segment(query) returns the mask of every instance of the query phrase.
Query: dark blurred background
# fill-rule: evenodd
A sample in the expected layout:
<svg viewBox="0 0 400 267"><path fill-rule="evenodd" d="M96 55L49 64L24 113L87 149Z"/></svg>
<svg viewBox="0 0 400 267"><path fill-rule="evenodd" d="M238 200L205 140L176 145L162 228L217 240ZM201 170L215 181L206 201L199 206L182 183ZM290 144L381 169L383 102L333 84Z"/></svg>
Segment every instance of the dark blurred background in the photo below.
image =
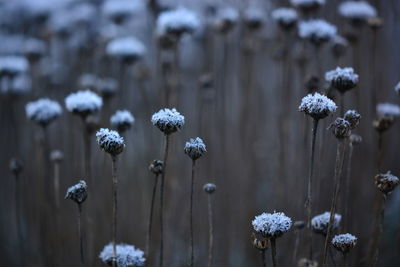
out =
<svg viewBox="0 0 400 267"><path fill-rule="evenodd" d="M342 213L346 204L349 210L349 232L359 236L358 245L350 254L351 266L361 266L373 231L375 187L373 178L377 172L377 158L378 136L371 123L376 116L375 105L380 102L399 103L400 99L393 89L399 80L400 58L399 42L400 28L400 4L398 0L370 1L383 21L383 25L353 25L338 14L337 7L341 1L330 0L311 16L322 18L338 26L338 33L349 40L342 53L334 54L332 41L320 46L317 58L312 44L298 37L297 28L284 32L270 16L275 8L291 5L285 1L156 1L156 7L145 2L131 0L130 14L121 24L104 15L104 1L51 0L0 0L0 54L28 56L25 46L28 39L40 40L46 49L36 58L29 57L29 70L21 74L18 93L6 89L8 84L2 80L0 125L2 185L0 191L0 261L2 266L22 266L21 256L25 266L75 266L79 264L79 252L76 217L78 212L75 203L63 199L66 189L84 177L83 128L80 119L65 109L64 98L70 93L91 86L81 80L83 74L92 74L99 78L111 77L118 82L118 90L115 96L104 100L103 108L92 120L95 128L110 127L109 118L117 109L129 109L135 117L134 127L125 133L126 147L119 160L118 223L118 240L144 249L151 194L154 175L147 170L151 160L162 158L163 134L150 123L151 114L165 107L175 107L185 116L186 124L181 131L172 135L166 182L166 233L165 266L186 266L189 249L189 201L191 160L182 152L186 140L198 136L207 144L207 154L198 161L194 208L196 266L206 266L208 242L207 196L201 188L205 182L214 182L218 188L213 196L215 229L214 266L244 267L261 265L259 253L251 244L251 219L262 212L282 211L294 220L307 220L304 205L308 173L311 121L297 110L301 98L313 90L309 80L317 84L318 91L327 93L328 85L324 82L323 73L339 66L352 66L360 77L359 85L345 96L345 109L358 109L363 119L355 132L363 137L362 143L354 148L353 163L350 178L350 198L344 203L342 195L337 212ZM111 161L108 155L99 149L93 132L91 136L91 161L92 177L88 180L89 196L83 207L87 266L103 266L97 255L111 239ZM314 215L330 210L337 140L326 129L337 114L321 121L317 142ZM199 30L183 37L172 49L163 48L155 31L155 17L161 9L183 6L196 12L202 24ZM398 189L388 199L379 266L400 266L400 193ZM48 127L45 151L41 128L25 116L25 103L47 96L63 105L63 115ZM144 57L133 64L125 64L106 55L105 46L113 37L134 36L145 44L147 51ZM383 170L399 174L399 122L395 124L383 137ZM54 165L43 154L56 149L63 151L64 159L60 164L60 206L55 206L53 187ZM278 240L278 258L281 266L295 266L292 262L295 234L291 231ZM219 9L234 7L241 15L228 32L222 32L215 27ZM262 27L253 31L242 17L249 7L260 9L265 14ZM23 164L23 171L17 181L8 168L11 157L17 157ZM158 252L158 220L156 216L152 240L153 265ZM306 256L305 229L301 233L299 257ZM316 258L321 257L323 238L315 235ZM17 205L19 205L21 234L18 238Z"/></svg>

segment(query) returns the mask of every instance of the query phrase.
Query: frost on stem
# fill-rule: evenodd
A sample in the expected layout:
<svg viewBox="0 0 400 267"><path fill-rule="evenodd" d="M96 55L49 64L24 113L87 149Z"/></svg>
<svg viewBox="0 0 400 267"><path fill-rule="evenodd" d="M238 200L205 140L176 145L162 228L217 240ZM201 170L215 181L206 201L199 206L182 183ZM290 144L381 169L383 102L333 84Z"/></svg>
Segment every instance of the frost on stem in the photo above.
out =
<svg viewBox="0 0 400 267"><path fill-rule="evenodd" d="M272 11L272 17L275 22L283 29L288 30L292 28L297 22L298 18L298 15L295 9L291 8L278 8Z"/></svg>
<svg viewBox="0 0 400 267"><path fill-rule="evenodd" d="M348 1L341 3L338 7L338 13L342 16L353 21L365 21L371 18L373 18L377 16L377 12L375 8L367 2L365 1Z"/></svg>
<svg viewBox="0 0 400 267"><path fill-rule="evenodd" d="M325 212L312 218L311 222L312 230L316 233L324 235L326 236L330 218L330 212ZM336 229L339 227L341 220L342 216L339 214L335 214L334 216L334 220L332 224L332 229Z"/></svg>
<svg viewBox="0 0 400 267"><path fill-rule="evenodd" d="M75 93L72 93L65 98L65 103L67 110L73 113L84 117L92 114L96 112L101 108L103 103L102 98L93 92L89 90L85 90L83 91L79 91Z"/></svg>
<svg viewBox="0 0 400 267"><path fill-rule="evenodd" d="M337 139L343 139L349 137L351 133L351 128L350 123L346 120L342 118L337 118L329 127L334 135Z"/></svg>
<svg viewBox="0 0 400 267"><path fill-rule="evenodd" d="M208 183L203 186L203 190L207 193L210 194L214 193L216 189L216 185L212 183Z"/></svg>
<svg viewBox="0 0 400 267"><path fill-rule="evenodd" d="M187 154L192 160L196 160L202 156L206 151L206 147L202 139L198 137L191 139L187 142L186 143L184 149L185 154Z"/></svg>
<svg viewBox="0 0 400 267"><path fill-rule="evenodd" d="M252 222L253 227L255 231L256 231L265 237L274 238L279 237L285 233L291 228L292 224L292 220L283 213L281 212L275 212L273 213L263 213L260 215L256 216Z"/></svg>
<svg viewBox="0 0 400 267"><path fill-rule="evenodd" d="M110 130L106 128L101 128L96 134L97 142L99 145L101 149L113 156L117 156L119 154L124 150L125 146L124 140L123 137L121 137L117 131Z"/></svg>
<svg viewBox="0 0 400 267"><path fill-rule="evenodd" d="M146 49L142 42L134 37L130 36L128 37L119 37L112 40L107 44L106 48L106 52L108 56L123 60L124 62L131 63L143 57L146 53Z"/></svg>
<svg viewBox="0 0 400 267"><path fill-rule="evenodd" d="M315 119L322 119L326 117L336 111L337 107L335 103L327 97L318 93L314 93L313 95L311 94L306 95L308 96L303 97L301 103L299 107L299 111L303 112L312 117Z"/></svg>
<svg viewBox="0 0 400 267"><path fill-rule="evenodd" d="M118 110L111 116L110 121L112 126L116 128L119 132L123 132L127 130L131 127L134 122L134 118L130 111L126 110Z"/></svg>
<svg viewBox="0 0 400 267"><path fill-rule="evenodd" d="M192 11L188 9L184 8L178 8L178 9L166 11L163 12L158 16L157 21L156 30L159 35L163 35L167 34L176 37L174 38L179 38L184 34L190 34L194 32L200 28L201 24L199 19L197 15Z"/></svg>
<svg viewBox="0 0 400 267"><path fill-rule="evenodd" d="M60 116L62 112L62 109L58 102L47 98L43 98L32 102L28 103L25 108L27 117L31 120L40 125L44 127L46 126Z"/></svg>
<svg viewBox="0 0 400 267"><path fill-rule="evenodd" d="M353 248L354 248L357 242L357 237L348 233L345 234L335 235L332 240L331 242L334 247L339 251L343 253L347 253Z"/></svg>
<svg viewBox="0 0 400 267"><path fill-rule="evenodd" d="M344 113L344 118L350 125L350 129L353 130L357 127L361 119L361 115L355 110L349 110Z"/></svg>
<svg viewBox="0 0 400 267"><path fill-rule="evenodd" d="M152 124L156 126L161 131L165 134L167 135L175 132L181 129L185 123L185 119L184 116L179 113L175 108L171 109L165 108L166 109L162 109L156 113L153 114L151 120Z"/></svg>
<svg viewBox="0 0 400 267"><path fill-rule="evenodd" d="M113 251L113 247L112 242L104 247L99 256L102 261L112 267L112 262L115 261L117 267L126 267L130 266L137 267L144 266L146 260L144 257L144 253L142 250L138 249L131 245L125 244L116 244L116 259L114 259Z"/></svg>
<svg viewBox="0 0 400 267"><path fill-rule="evenodd" d="M388 172L384 174L379 174L375 176L375 183L378 188L381 192L385 194L390 194L399 184L399 178L393 175L389 172Z"/></svg>
<svg viewBox="0 0 400 267"><path fill-rule="evenodd" d="M316 45L320 45L322 43L331 40L335 35L336 37L337 30L336 26L333 25L324 20L318 19L313 19L311 20L305 21L301 21L298 26L299 28L299 36L302 38L309 40Z"/></svg>
<svg viewBox="0 0 400 267"><path fill-rule="evenodd" d="M65 198L66 199L70 199L77 203L78 204L82 204L86 199L88 195L87 188L88 188L86 182L82 180L80 180L79 183L68 188Z"/></svg>
<svg viewBox="0 0 400 267"><path fill-rule="evenodd" d="M338 67L336 69L326 72L325 76L325 80L330 83L333 87L341 93L345 93L347 91L352 89L357 86L359 78L358 74L354 73L354 72L353 68L349 67L342 68Z"/></svg>

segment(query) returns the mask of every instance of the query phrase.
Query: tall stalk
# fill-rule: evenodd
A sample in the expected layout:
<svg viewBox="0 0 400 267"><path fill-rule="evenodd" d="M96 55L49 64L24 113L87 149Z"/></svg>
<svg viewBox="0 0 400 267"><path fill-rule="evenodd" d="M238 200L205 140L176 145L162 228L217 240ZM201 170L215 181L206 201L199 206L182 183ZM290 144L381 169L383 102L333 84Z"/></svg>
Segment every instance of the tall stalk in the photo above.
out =
<svg viewBox="0 0 400 267"><path fill-rule="evenodd" d="M273 267L277 267L276 252L276 238L270 238L271 246L271 252Z"/></svg>
<svg viewBox="0 0 400 267"><path fill-rule="evenodd" d="M22 233L21 213L21 209L20 205L21 201L20 196L20 187L19 176L18 172L14 172L15 180L15 190L14 194L15 200L15 213L16 219L15 217L16 223L17 233L19 250L20 262L21 266L25 266L25 258L23 254L24 252L24 245Z"/></svg>
<svg viewBox="0 0 400 267"><path fill-rule="evenodd" d="M91 179L91 146L90 133L88 128L87 130L86 118L84 115L82 118L83 142L84 140L84 161L85 167L84 165L85 174L85 180L86 178L89 182L93 181Z"/></svg>
<svg viewBox="0 0 400 267"><path fill-rule="evenodd" d="M54 164L54 194L55 198L56 208L59 209L60 205L59 199L60 199L59 195L59 191L60 169L60 164L57 160Z"/></svg>
<svg viewBox="0 0 400 267"><path fill-rule="evenodd" d="M373 265L371 266L376 267L377 265L377 264L379 256L379 241L383 231L383 224L384 220L385 208L386 204L387 196L386 194L382 194L382 198L379 216L379 221L377 235L374 237L376 245L374 249L373 256Z"/></svg>
<svg viewBox="0 0 400 267"><path fill-rule="evenodd" d="M116 245L117 225L117 189L118 183L117 168L116 164L117 162L117 158L116 156L112 156L112 181L113 201L113 211L112 230L112 234L113 252L113 256L112 267L116 267Z"/></svg>
<svg viewBox="0 0 400 267"><path fill-rule="evenodd" d="M190 201L190 212L189 217L190 215L190 264L189 266L193 267L194 265L194 252L193 225L193 198L194 188L195 170L195 166L196 160L192 160L192 164L191 181Z"/></svg>
<svg viewBox="0 0 400 267"><path fill-rule="evenodd" d="M80 258L81 264L82 266L85 262L84 257L83 240L81 225L81 222L82 208L81 204L78 204L78 233L79 237L80 251Z"/></svg>
<svg viewBox="0 0 400 267"><path fill-rule="evenodd" d="M344 156L346 145L345 140L339 139L337 149L336 161L335 165L334 184L334 191L331 204L330 217L329 223L327 228L327 232L325 240L323 256L323 267L327 267L327 259L328 245L330 241L333 224L336 208L338 198L340 190L341 179L341 175L344 161Z"/></svg>
<svg viewBox="0 0 400 267"><path fill-rule="evenodd" d="M263 267L267 267L266 255L265 250L264 250L260 251L260 252L262 260L262 265Z"/></svg>
<svg viewBox="0 0 400 267"><path fill-rule="evenodd" d="M155 199L158 182L158 178L159 174L156 174L155 177L152 194L151 201L150 211L148 223L148 229L146 239L146 249L145 254L147 257L147 265L149 265L149 260L150 242L152 227L153 214L154 210Z"/></svg>
<svg viewBox="0 0 400 267"><path fill-rule="evenodd" d="M211 194L208 194L208 214L209 232L209 238L208 257L208 265L206 266L210 267L212 266L213 252L213 237L214 233L213 224L213 219L212 202L212 198ZM264 255L265 257L265 252Z"/></svg>
<svg viewBox="0 0 400 267"><path fill-rule="evenodd" d="M163 163L163 171L161 175L160 196L160 247L159 262L159 266L162 267L163 265L163 255L164 235L164 223L163 219L164 207L164 189L165 177L167 166L168 153L169 141L169 135L165 134L164 152Z"/></svg>
<svg viewBox="0 0 400 267"><path fill-rule="evenodd" d="M352 159L354 147L352 143L350 141L349 143L349 149L347 167L345 181L345 200L344 205L345 225L345 229L347 232L349 228L348 209L349 211L348 205L349 207L349 199L350 183L351 171L352 163Z"/></svg>

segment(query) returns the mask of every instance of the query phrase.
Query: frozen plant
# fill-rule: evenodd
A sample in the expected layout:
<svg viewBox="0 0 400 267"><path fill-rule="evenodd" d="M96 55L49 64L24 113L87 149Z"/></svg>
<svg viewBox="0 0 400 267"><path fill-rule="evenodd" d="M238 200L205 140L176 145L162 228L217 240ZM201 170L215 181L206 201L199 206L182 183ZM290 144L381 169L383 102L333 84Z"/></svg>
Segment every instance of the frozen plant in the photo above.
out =
<svg viewBox="0 0 400 267"><path fill-rule="evenodd" d="M117 91L118 84L116 80L112 78L100 78L102 79L98 79L97 85L97 89L103 98L106 100L111 97L114 96Z"/></svg>
<svg viewBox="0 0 400 267"><path fill-rule="evenodd" d="M132 16L132 14L136 13L142 9L143 7L142 1L119 0L108 0L104 2L103 3L101 9L102 9L102 13L108 18L115 22L117 24L121 24L125 22L128 18Z"/></svg>
<svg viewBox="0 0 400 267"><path fill-rule="evenodd" d="M146 48L141 41L131 36L126 37L119 37L112 40L107 44L106 48L106 52L108 56L116 58L128 62L133 62L143 57L146 52Z"/></svg>
<svg viewBox="0 0 400 267"><path fill-rule="evenodd" d="M243 19L248 29L252 30L256 30L261 28L265 21L265 11L259 8L254 7L250 7L246 9L243 14Z"/></svg>
<svg viewBox="0 0 400 267"><path fill-rule="evenodd" d="M336 36L337 30L336 26L333 25L324 20L320 19L314 19L306 21L301 21L298 26L299 28L299 36L302 38L310 40L313 43L318 46L322 43L330 40Z"/></svg>
<svg viewBox="0 0 400 267"><path fill-rule="evenodd" d="M44 98L28 103L25 108L27 117L31 120L43 127L45 127L61 115L62 109L59 103L53 100L47 98Z"/></svg>
<svg viewBox="0 0 400 267"><path fill-rule="evenodd" d="M299 111L303 112L308 115L315 119L322 119L335 112L337 108L336 104L330 99L324 95L317 93L312 94L308 94L307 96L303 97L301 103L299 107Z"/></svg>
<svg viewBox="0 0 400 267"><path fill-rule="evenodd" d="M124 139L116 131L110 130L106 128L101 128L96 134L97 142L101 149L113 156L117 156L119 154L124 150L125 146Z"/></svg>
<svg viewBox="0 0 400 267"><path fill-rule="evenodd" d="M218 9L215 18L214 26L216 30L222 33L226 33L228 32L235 26L239 19L239 12L234 8L227 6Z"/></svg>
<svg viewBox="0 0 400 267"><path fill-rule="evenodd" d="M330 124L329 128L337 139L343 139L349 137L351 133L351 127L350 123L346 120L342 118L337 118L335 121Z"/></svg>
<svg viewBox="0 0 400 267"><path fill-rule="evenodd" d="M349 110L344 113L344 118L350 125L350 129L353 130L357 127L360 122L361 118L361 115L355 110Z"/></svg>
<svg viewBox="0 0 400 267"><path fill-rule="evenodd" d="M399 96L400 94L400 82L398 82L394 88L394 90Z"/></svg>
<svg viewBox="0 0 400 267"><path fill-rule="evenodd" d="M18 74L24 73L28 71L29 65L29 64L26 58L21 56L0 56L0 77L3 76L10 76L12 77Z"/></svg>
<svg viewBox="0 0 400 267"><path fill-rule="evenodd" d="M134 118L130 111L126 110L118 110L111 116L110 121L112 126L116 127L119 132L122 133L129 129L132 125L134 122Z"/></svg>
<svg viewBox="0 0 400 267"><path fill-rule="evenodd" d="M339 5L338 10L339 14L344 17L351 20L356 21L365 21L368 19L373 18L377 16L377 12L376 10L372 5L365 1L345 1Z"/></svg>
<svg viewBox="0 0 400 267"><path fill-rule="evenodd" d="M293 6L303 8L308 8L316 5L320 6L325 4L325 0L290 0L290 2Z"/></svg>
<svg viewBox="0 0 400 267"><path fill-rule="evenodd" d="M209 234L208 255L208 261L207 266L210 267L212 266L213 250L214 231L213 222L213 216L212 199L212 195L215 191L217 186L213 183L208 183L203 186L203 190L207 193L208 205L208 214Z"/></svg>
<svg viewBox="0 0 400 267"><path fill-rule="evenodd" d="M295 9L291 8L278 8L274 10L273 9L272 16L273 20L277 22L283 29L289 29L293 27L296 23L298 19L298 15Z"/></svg>
<svg viewBox="0 0 400 267"><path fill-rule="evenodd" d="M393 175L389 172L388 172L384 174L379 174L375 176L375 183L378 188L382 193L386 194L390 194L397 186L400 183L399 178Z"/></svg>
<svg viewBox="0 0 400 267"><path fill-rule="evenodd" d="M197 15L192 11L188 9L182 7L174 10L165 11L160 14L157 19L157 32L161 35L168 34L174 36L178 38L184 34L192 33L199 29L201 25L200 21Z"/></svg>
<svg viewBox="0 0 400 267"><path fill-rule="evenodd" d="M151 120L152 124L156 126L161 131L165 134L168 135L175 132L179 130L184 126L185 120L184 116L179 113L175 108L171 109L165 108L166 109L162 109L156 113L153 114Z"/></svg>
<svg viewBox="0 0 400 267"><path fill-rule="evenodd" d="M387 103L379 103L378 105L377 103L376 109L377 115L380 117L396 117L400 116L400 106L395 104Z"/></svg>
<svg viewBox="0 0 400 267"><path fill-rule="evenodd" d="M67 110L84 118L96 112L101 108L103 103L102 98L93 92L89 90L85 90L83 91L79 91L75 93L72 93L65 98L65 103Z"/></svg>
<svg viewBox="0 0 400 267"><path fill-rule="evenodd" d="M311 222L312 228L314 232L319 234L326 235L330 217L330 212L327 211L323 213L313 217ZM333 224L333 229L337 229L340 225L340 224L342 217L340 214L335 214Z"/></svg>
<svg viewBox="0 0 400 267"><path fill-rule="evenodd" d="M33 62L38 60L41 58L42 58L46 51L46 44L41 40L32 38L28 38L30 39L25 40L24 48L24 53L28 60L33 61Z"/></svg>
<svg viewBox="0 0 400 267"><path fill-rule="evenodd" d="M191 139L187 142L186 143L184 149L185 154L187 154L192 160L196 160L202 156L206 151L206 147L202 139L198 137Z"/></svg>
<svg viewBox="0 0 400 267"><path fill-rule="evenodd" d="M342 68L338 67L336 69L326 72L325 76L325 80L330 83L337 90L342 94L351 89L352 89L357 86L359 78L359 76L354 72L353 68L349 67Z"/></svg>
<svg viewBox="0 0 400 267"><path fill-rule="evenodd" d="M335 235L332 240L331 242L334 247L339 251L343 253L347 253L353 248L354 248L357 242L357 237L351 234L347 233L348 234L343 234Z"/></svg>
<svg viewBox="0 0 400 267"><path fill-rule="evenodd" d="M95 90L97 89L98 81L98 77L94 74L88 73L84 73L79 77L79 81L78 81L80 88L84 89Z"/></svg>
<svg viewBox="0 0 400 267"><path fill-rule="evenodd" d="M124 244L118 244L116 247L116 256L114 255L112 242L104 247L99 256L102 261L112 267L114 261L116 263L116 267L126 267L130 266L137 267L144 266L146 259L144 258L144 254L142 250L136 248L132 245Z"/></svg>

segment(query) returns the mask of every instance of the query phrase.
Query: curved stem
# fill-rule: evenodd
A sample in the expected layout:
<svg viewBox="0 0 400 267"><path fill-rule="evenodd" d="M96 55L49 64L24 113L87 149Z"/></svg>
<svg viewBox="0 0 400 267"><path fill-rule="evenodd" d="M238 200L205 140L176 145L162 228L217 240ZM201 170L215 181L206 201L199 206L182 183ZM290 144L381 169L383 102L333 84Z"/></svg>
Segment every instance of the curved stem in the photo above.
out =
<svg viewBox="0 0 400 267"><path fill-rule="evenodd" d="M145 254L147 258L147 265L149 265L149 262L150 240L152 228L152 222L155 200L156 192L158 181L158 174L156 174L154 183L153 188L151 200L150 212L149 217L148 224L148 228L146 240L146 250Z"/></svg>
<svg viewBox="0 0 400 267"><path fill-rule="evenodd" d="M194 265L194 248L193 229L193 198L194 188L195 170L195 166L196 160L192 160L192 167L191 182L190 201L190 264L189 266L193 267Z"/></svg>
<svg viewBox="0 0 400 267"><path fill-rule="evenodd" d="M117 158L116 156L112 156L112 179L113 199L113 213L112 230L113 256L112 267L116 267L116 245L117 225L117 189L118 183L117 168L116 164L117 162Z"/></svg>
<svg viewBox="0 0 400 267"><path fill-rule="evenodd" d="M213 232L214 234L213 225L213 221L212 202L212 198L211 194L208 194L208 212L209 230L209 239L208 258L208 267L212 267L213 249Z"/></svg>
<svg viewBox="0 0 400 267"><path fill-rule="evenodd" d="M81 222L82 208L81 204L78 204L78 233L79 239L80 253L80 257L81 265L83 265L85 263L84 258L83 239L81 227Z"/></svg>
<svg viewBox="0 0 400 267"><path fill-rule="evenodd" d="M346 148L344 140L339 140L338 146L337 147L337 151L335 167L334 182L334 191L331 204L330 217L329 223L328 225L324 248L323 259L323 267L327 267L327 259L328 245L330 241L332 228L334 219L339 192L340 192L341 174L343 166L345 148Z"/></svg>
<svg viewBox="0 0 400 267"><path fill-rule="evenodd" d="M374 238L375 238L375 243L374 254L373 267L376 267L377 265L378 260L379 256L379 244L380 238L382 234L383 230L384 217L385 211L385 206L387 198L387 195L385 194L382 195L382 201L379 216L378 221L379 219L377 234Z"/></svg>
<svg viewBox="0 0 400 267"><path fill-rule="evenodd" d="M274 238L272 238L270 239L271 243L271 253L273 265L273 267L277 267L276 254L276 239Z"/></svg>
<svg viewBox="0 0 400 267"><path fill-rule="evenodd" d="M312 250L312 231L311 227L312 211L312 191L313 175L314 167L315 147L316 137L318 125L319 120L315 119L313 121L312 136L311 151L310 158L309 173L308 182L307 199L305 205L307 209L307 224L309 231L309 259L312 260L313 253Z"/></svg>
<svg viewBox="0 0 400 267"><path fill-rule="evenodd" d="M164 223L163 219L164 205L163 206L164 200L164 186L165 178L167 163L168 155L169 139L169 135L165 135L164 151L163 166L163 171L161 175L160 196L160 247L159 262L159 266L162 267L163 265L163 254L164 234Z"/></svg>

